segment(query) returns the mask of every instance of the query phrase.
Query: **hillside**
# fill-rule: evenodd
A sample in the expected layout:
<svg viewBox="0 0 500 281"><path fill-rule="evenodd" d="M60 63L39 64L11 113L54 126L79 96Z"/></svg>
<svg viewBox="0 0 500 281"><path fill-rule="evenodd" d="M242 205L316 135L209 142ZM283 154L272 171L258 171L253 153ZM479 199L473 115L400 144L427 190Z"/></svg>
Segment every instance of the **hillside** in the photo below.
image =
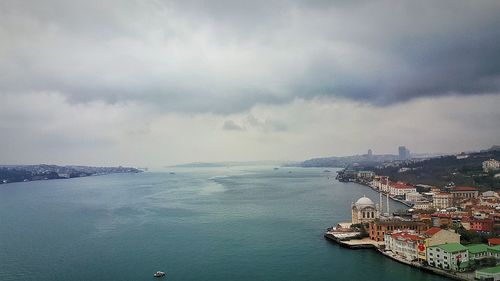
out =
<svg viewBox="0 0 500 281"><path fill-rule="evenodd" d="M475 153L470 153L467 158L459 159L455 156L444 156L430 159L418 162L412 162L396 167L379 167L374 169L376 174L389 176L393 181L403 181L418 184L425 184L439 186L443 186L451 182L457 185L475 186L484 189L500 189L500 177L495 178L494 175L500 172L500 171L484 173L482 169L482 162L489 159L500 160L500 150L495 150L492 149Z"/></svg>

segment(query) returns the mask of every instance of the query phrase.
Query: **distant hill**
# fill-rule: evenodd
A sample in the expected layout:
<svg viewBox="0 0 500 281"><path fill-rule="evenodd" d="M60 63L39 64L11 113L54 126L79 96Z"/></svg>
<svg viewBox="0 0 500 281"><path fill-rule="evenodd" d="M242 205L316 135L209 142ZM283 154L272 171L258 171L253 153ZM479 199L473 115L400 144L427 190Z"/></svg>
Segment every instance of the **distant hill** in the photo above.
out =
<svg viewBox="0 0 500 281"><path fill-rule="evenodd" d="M138 173L143 171L134 168L128 167L102 167L80 166L62 166L54 165L41 164L37 165L0 165L0 184L16 182L41 180L69 178L82 177L115 173Z"/></svg>
<svg viewBox="0 0 500 281"><path fill-rule="evenodd" d="M375 174L388 176L394 181L403 181L415 184L425 184L439 186L443 186L451 182L457 185L475 186L485 189L500 189L500 179L493 176L500 171L485 173L482 169L482 162L489 159L493 159L500 160L500 146L494 146L495 149L489 149L457 156L443 156L420 161L405 163L403 165L380 167L374 169Z"/></svg>
<svg viewBox="0 0 500 281"><path fill-rule="evenodd" d="M360 166L374 167L383 162L392 161L396 160L398 156L389 154L381 155L375 155L369 156L366 154L362 155L358 155L339 157L333 157L315 158L296 163L288 166L311 167L323 167L340 168L344 168L350 165L357 164L362 165Z"/></svg>

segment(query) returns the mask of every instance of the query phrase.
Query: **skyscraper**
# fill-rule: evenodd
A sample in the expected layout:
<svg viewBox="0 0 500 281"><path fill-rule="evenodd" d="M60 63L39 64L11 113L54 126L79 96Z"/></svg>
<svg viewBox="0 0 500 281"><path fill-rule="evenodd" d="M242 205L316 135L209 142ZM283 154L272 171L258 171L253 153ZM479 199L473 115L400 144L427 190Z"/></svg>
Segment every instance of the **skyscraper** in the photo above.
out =
<svg viewBox="0 0 500 281"><path fill-rule="evenodd" d="M407 160L411 158L409 149L408 149L404 146L399 146L399 160Z"/></svg>

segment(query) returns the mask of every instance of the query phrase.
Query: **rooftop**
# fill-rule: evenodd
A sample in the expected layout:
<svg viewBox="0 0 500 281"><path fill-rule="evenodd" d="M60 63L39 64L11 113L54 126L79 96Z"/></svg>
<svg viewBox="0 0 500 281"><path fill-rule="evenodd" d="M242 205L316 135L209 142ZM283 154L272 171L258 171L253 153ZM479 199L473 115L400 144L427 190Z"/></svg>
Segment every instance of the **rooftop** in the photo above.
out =
<svg viewBox="0 0 500 281"><path fill-rule="evenodd" d="M467 248L459 243L446 243L448 244L443 244L435 246L447 252L452 253L466 251L467 249Z"/></svg>
<svg viewBox="0 0 500 281"><path fill-rule="evenodd" d="M488 238L488 243L494 246L495 245L500 245L500 238L490 238L489 240Z"/></svg>
<svg viewBox="0 0 500 281"><path fill-rule="evenodd" d="M500 273L500 266L496 266L496 267L485 268L477 270L479 272L493 274Z"/></svg>
<svg viewBox="0 0 500 281"><path fill-rule="evenodd" d="M416 241L425 239L426 238L413 233L403 232L396 232L391 235L392 237L397 239L400 240L407 240Z"/></svg>
<svg viewBox="0 0 500 281"><path fill-rule="evenodd" d="M479 189L475 187L461 186L458 186L451 188L452 193L454 191L479 191Z"/></svg>
<svg viewBox="0 0 500 281"><path fill-rule="evenodd" d="M500 253L500 245L498 245L494 246L488 247L488 250L489 252Z"/></svg>
<svg viewBox="0 0 500 281"><path fill-rule="evenodd" d="M466 247L471 254L475 254L479 253L486 252L488 248L488 245L484 244L470 244L472 245L467 245Z"/></svg>
<svg viewBox="0 0 500 281"><path fill-rule="evenodd" d="M431 228L424 233L427 235L432 236L436 234L438 232L442 230L441 228L437 227L433 227Z"/></svg>

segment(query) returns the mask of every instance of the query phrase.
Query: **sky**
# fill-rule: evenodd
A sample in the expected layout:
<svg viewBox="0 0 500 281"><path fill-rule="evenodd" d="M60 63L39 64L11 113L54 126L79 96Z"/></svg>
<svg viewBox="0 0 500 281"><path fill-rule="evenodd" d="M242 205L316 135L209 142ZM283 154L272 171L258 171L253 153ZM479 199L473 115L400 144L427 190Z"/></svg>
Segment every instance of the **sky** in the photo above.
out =
<svg viewBox="0 0 500 281"><path fill-rule="evenodd" d="M375 154L396 153L398 145L405 145L413 152L457 152L484 149L500 142L500 1L327 1L301 0L279 1L196 0L166 1L154 0L128 1L2 0L0 7L0 164L61 164L159 166L193 162L278 160L292 161L324 156L362 154L371 148Z"/></svg>

